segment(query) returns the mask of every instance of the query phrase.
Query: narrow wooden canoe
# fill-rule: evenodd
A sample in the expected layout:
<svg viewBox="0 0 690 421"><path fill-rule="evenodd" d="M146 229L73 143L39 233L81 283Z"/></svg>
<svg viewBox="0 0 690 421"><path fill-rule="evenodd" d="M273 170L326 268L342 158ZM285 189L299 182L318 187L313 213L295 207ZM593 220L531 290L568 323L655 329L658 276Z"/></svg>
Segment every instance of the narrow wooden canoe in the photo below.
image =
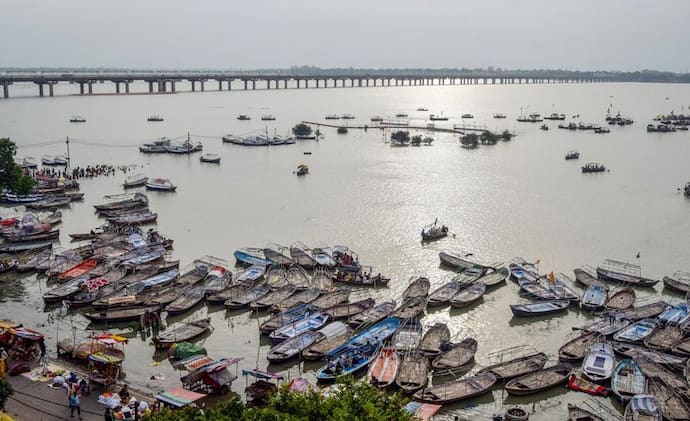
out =
<svg viewBox="0 0 690 421"><path fill-rule="evenodd" d="M550 367L541 369L509 381L505 386L505 390L512 395L526 395L536 393L566 383L571 373L572 367L567 364L560 364Z"/></svg>
<svg viewBox="0 0 690 421"><path fill-rule="evenodd" d="M657 301L655 302L636 307L618 312L617 313L618 318L632 320L634 321L646 318L654 318L662 313L670 307L666 302L662 301Z"/></svg>
<svg viewBox="0 0 690 421"><path fill-rule="evenodd" d="M637 360L644 358L648 359L656 363L665 365L674 369L681 369L687 361L687 358L657 351L648 349L644 347L628 343L618 342L613 342L612 345L615 352L620 355Z"/></svg>
<svg viewBox="0 0 690 421"><path fill-rule="evenodd" d="M318 309L323 309L348 302L351 290L346 288L341 288L331 292L325 293L320 296L311 302L311 306Z"/></svg>
<svg viewBox="0 0 690 421"><path fill-rule="evenodd" d="M452 345L452 348L443 352L433 359L431 365L434 370L454 370L464 366L472 361L477 350L477 341L473 338L464 338L461 342Z"/></svg>
<svg viewBox="0 0 690 421"><path fill-rule="evenodd" d="M300 304L311 303L315 300L320 296L322 292L319 288L312 287L305 290L297 292L287 298L281 302L273 306L272 311L280 311L284 309L290 308Z"/></svg>
<svg viewBox="0 0 690 421"><path fill-rule="evenodd" d="M690 274L682 272L678 272L672 276L666 276L662 279L665 287L680 293L686 294L690 293Z"/></svg>
<svg viewBox="0 0 690 421"><path fill-rule="evenodd" d="M377 305L368 310L354 316L347 322L351 327L356 328L367 325L373 325L391 314L395 309L396 305L396 301L388 301Z"/></svg>
<svg viewBox="0 0 690 421"><path fill-rule="evenodd" d="M413 397L414 400L424 402L440 404L445 404L479 396L489 392L498 379L490 372L452 381L431 387L425 389L416 393Z"/></svg>
<svg viewBox="0 0 690 421"><path fill-rule="evenodd" d="M205 297L205 293L206 291L205 286L195 286L189 290L181 297L172 302L165 308L169 315L181 314L189 310L202 301Z"/></svg>
<svg viewBox="0 0 690 421"><path fill-rule="evenodd" d="M594 284L599 282L599 281L595 273L592 273L582 268L574 269L575 280L583 284L588 287Z"/></svg>
<svg viewBox="0 0 690 421"><path fill-rule="evenodd" d="M76 278L89 272L95 268L97 264L96 259L87 259L70 268L63 272L58 275L58 281L65 281Z"/></svg>
<svg viewBox="0 0 690 421"><path fill-rule="evenodd" d="M258 298L250 303L249 306L252 310L265 310L275 305L279 304L295 293L297 289L294 285L287 285L271 292L263 296Z"/></svg>
<svg viewBox="0 0 690 421"><path fill-rule="evenodd" d="M559 301L546 301L528 304L510 305L510 308L514 316L519 317L531 317L552 314L567 310L570 304L570 302L566 300L561 300Z"/></svg>
<svg viewBox="0 0 690 421"><path fill-rule="evenodd" d="M346 333L329 338L322 338L302 351L302 359L312 361L321 360L333 350L345 344L349 340L353 332L350 328Z"/></svg>
<svg viewBox="0 0 690 421"><path fill-rule="evenodd" d="M207 318L181 324L175 328L167 330L156 336L152 340L157 348L163 348L171 346L172 344L191 340L210 330L211 326L209 317Z"/></svg>
<svg viewBox="0 0 690 421"><path fill-rule="evenodd" d="M475 282L470 286L460 291L455 295L451 298L449 302L451 307L456 308L460 308L465 307L479 300L484 294L486 290L486 285L480 282Z"/></svg>
<svg viewBox="0 0 690 421"><path fill-rule="evenodd" d="M428 358L433 358L437 356L441 353L441 345L449 341L451 333L447 325L443 323L436 323L429 328L422 338L419 348Z"/></svg>
<svg viewBox="0 0 690 421"><path fill-rule="evenodd" d="M147 314L151 314L160 312L160 306L141 306L139 307L128 307L102 311L98 312L84 313L84 316L93 322L110 322L133 321L139 320L143 316Z"/></svg>
<svg viewBox="0 0 690 421"><path fill-rule="evenodd" d="M491 365L482 369L477 373L491 373L495 375L498 380L507 380L524 375L543 368L548 360L548 356L544 353L541 352L520 357L504 362Z"/></svg>
<svg viewBox="0 0 690 421"><path fill-rule="evenodd" d="M288 324L305 317L312 311L307 304L300 304L275 314L272 317L261 324L260 328L261 334L268 335L273 331L282 326Z"/></svg>
<svg viewBox="0 0 690 421"><path fill-rule="evenodd" d="M424 387L428 381L429 360L422 352L416 351L412 351L403 355L398 369L398 373L395 380L397 386L405 393L412 393Z"/></svg>
<svg viewBox="0 0 690 421"><path fill-rule="evenodd" d="M227 300L224 304L226 308L233 309L239 309L243 308L247 306L253 301L264 296L270 292L270 287L266 284L260 284L246 291L246 293L236 298Z"/></svg>
<svg viewBox="0 0 690 421"><path fill-rule="evenodd" d="M496 286L503 282L509 277L509 271L506 267L502 267L494 271L489 272L476 281L481 282L488 288Z"/></svg>
<svg viewBox="0 0 690 421"><path fill-rule="evenodd" d="M336 305L323 310L323 312L329 316L333 320L346 319L370 309L374 306L375 302L374 298L369 298L352 303Z"/></svg>
<svg viewBox="0 0 690 421"><path fill-rule="evenodd" d="M609 297L605 304L605 308L612 310L624 310L629 308L633 306L636 299L636 295L635 291L631 288L624 288L614 293L614 294Z"/></svg>
<svg viewBox="0 0 690 421"><path fill-rule="evenodd" d="M386 388L393 384L397 376L400 363L400 359L397 350L393 347L384 347L379 352L372 362L370 364L367 376L371 384L381 389Z"/></svg>

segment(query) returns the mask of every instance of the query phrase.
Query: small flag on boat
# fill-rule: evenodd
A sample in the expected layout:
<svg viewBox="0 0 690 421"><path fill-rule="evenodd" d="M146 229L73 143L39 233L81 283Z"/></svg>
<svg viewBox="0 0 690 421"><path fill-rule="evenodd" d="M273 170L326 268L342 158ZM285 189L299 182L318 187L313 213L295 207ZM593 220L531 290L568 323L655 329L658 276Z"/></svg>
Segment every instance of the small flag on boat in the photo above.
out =
<svg viewBox="0 0 690 421"><path fill-rule="evenodd" d="M550 272L547 276L548 281L553 284L555 281L555 277L553 272Z"/></svg>
<svg viewBox="0 0 690 421"><path fill-rule="evenodd" d="M640 252L638 252L636 256L637 259L641 258L640 257Z"/></svg>
<svg viewBox="0 0 690 421"><path fill-rule="evenodd" d="M533 263L536 265L540 264L540 258L539 258Z"/></svg>

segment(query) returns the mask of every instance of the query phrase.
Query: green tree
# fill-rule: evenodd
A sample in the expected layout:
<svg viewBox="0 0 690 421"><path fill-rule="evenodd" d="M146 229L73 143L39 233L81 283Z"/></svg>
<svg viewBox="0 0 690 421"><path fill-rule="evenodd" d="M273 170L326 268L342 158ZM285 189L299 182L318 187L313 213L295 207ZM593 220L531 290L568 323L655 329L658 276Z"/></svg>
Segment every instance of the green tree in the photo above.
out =
<svg viewBox="0 0 690 421"><path fill-rule="evenodd" d="M293 127L292 131L294 135L299 136L310 136L313 132L311 127L309 125L302 123L300 123Z"/></svg>
<svg viewBox="0 0 690 421"><path fill-rule="evenodd" d="M514 134L510 133L507 129L502 132L501 137L503 141L509 141L512 139L513 135Z"/></svg>
<svg viewBox="0 0 690 421"><path fill-rule="evenodd" d="M20 194L29 194L33 188L34 184L33 179L23 174L21 169L15 162L14 157L16 154L16 144L7 138L0 138L0 190L5 189Z"/></svg>
<svg viewBox="0 0 690 421"><path fill-rule="evenodd" d="M495 134L489 131L484 131L480 134L479 139L482 143L491 145L496 144L498 140L498 136Z"/></svg>
<svg viewBox="0 0 690 421"><path fill-rule="evenodd" d="M339 134L346 134L348 133L348 129L345 127L338 127L337 132Z"/></svg>
<svg viewBox="0 0 690 421"><path fill-rule="evenodd" d="M11 385L7 379L3 377L4 378L0 378L0 411L5 411L5 405L9 397L14 393L13 389Z"/></svg>
<svg viewBox="0 0 690 421"><path fill-rule="evenodd" d="M411 137L411 144L414 145L420 145L422 141L422 136L420 135L416 135Z"/></svg>

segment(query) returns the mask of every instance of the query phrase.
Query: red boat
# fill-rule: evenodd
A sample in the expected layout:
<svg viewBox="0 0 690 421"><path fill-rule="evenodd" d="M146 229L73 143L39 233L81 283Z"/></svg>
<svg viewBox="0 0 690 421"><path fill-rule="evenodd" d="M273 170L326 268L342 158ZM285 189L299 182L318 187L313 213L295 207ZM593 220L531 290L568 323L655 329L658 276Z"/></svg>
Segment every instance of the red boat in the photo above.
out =
<svg viewBox="0 0 690 421"><path fill-rule="evenodd" d="M598 395L607 396L609 392L609 389L603 386L589 381L583 378L579 378L576 374L572 374L569 379L567 386L569 389L586 393L593 395Z"/></svg>
<svg viewBox="0 0 690 421"><path fill-rule="evenodd" d="M60 281L65 281L76 278L94 269L98 262L94 259L89 259L83 261L61 273L57 276Z"/></svg>

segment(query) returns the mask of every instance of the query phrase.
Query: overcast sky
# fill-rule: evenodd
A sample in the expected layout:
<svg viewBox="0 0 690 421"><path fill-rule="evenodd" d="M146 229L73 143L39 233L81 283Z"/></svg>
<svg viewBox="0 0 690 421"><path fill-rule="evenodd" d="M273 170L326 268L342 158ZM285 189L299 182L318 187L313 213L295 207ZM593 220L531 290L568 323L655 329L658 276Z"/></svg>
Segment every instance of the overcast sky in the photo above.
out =
<svg viewBox="0 0 690 421"><path fill-rule="evenodd" d="M458 67L549 68L624 70L652 69L690 72L690 56L687 45L690 38L690 1L686 0L548 0L416 0L210 0L202 1L168 0L0 0L0 66L47 67L63 66L161 68L200 68L245 69L299 65L327 67Z"/></svg>

